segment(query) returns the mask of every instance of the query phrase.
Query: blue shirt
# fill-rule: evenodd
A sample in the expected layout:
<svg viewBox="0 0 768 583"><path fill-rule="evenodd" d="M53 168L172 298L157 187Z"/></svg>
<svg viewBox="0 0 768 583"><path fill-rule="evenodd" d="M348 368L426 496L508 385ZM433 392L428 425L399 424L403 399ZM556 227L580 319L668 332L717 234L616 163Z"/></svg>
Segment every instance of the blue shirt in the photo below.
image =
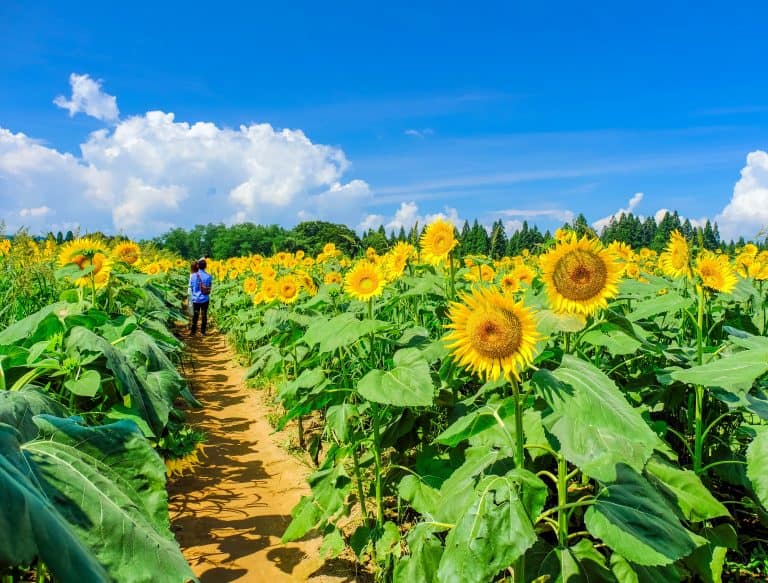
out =
<svg viewBox="0 0 768 583"><path fill-rule="evenodd" d="M201 282L210 287L212 286L212 276L203 270L200 270L196 273L190 273L189 287L191 294L191 299L193 303L204 303L209 301L209 295L203 294L200 287Z"/></svg>

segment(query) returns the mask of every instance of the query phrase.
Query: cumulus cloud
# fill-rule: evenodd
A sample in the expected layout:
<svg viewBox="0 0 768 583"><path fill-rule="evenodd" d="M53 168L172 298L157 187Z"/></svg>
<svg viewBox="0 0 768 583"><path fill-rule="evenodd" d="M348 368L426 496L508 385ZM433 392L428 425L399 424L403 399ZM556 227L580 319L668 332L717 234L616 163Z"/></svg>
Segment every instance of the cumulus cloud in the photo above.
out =
<svg viewBox="0 0 768 583"><path fill-rule="evenodd" d="M82 75L72 73L69 79L71 90L70 100L63 96L59 96L54 99L54 104L69 111L70 117L78 113L82 113L100 120L112 122L118 119L119 115L116 97L102 91L101 82L93 79L87 74Z"/></svg>
<svg viewBox="0 0 768 583"><path fill-rule="evenodd" d="M748 153L745 166L741 171L741 176L734 188L732 198L716 218L722 237L727 240L736 239L741 236L752 238L768 226L768 152L759 150Z"/></svg>
<svg viewBox="0 0 768 583"><path fill-rule="evenodd" d="M592 223L592 225L598 233L604 228L608 226L612 219L619 219L622 215L626 215L633 212L642 200L644 195L642 192L637 192L629 200L626 208L621 208L614 213L598 220Z"/></svg>
<svg viewBox="0 0 768 583"><path fill-rule="evenodd" d="M292 224L305 219L322 219L358 224L372 198L368 184L361 180L342 181L349 164L341 149L312 142L301 130L278 130L267 124L253 124L230 130L207 122L189 123L176 121L173 113L154 111L120 120L113 128L94 131L80 147L80 157L60 152L24 135L0 128L0 209L6 217L19 213L12 208L22 206L28 211L23 216L26 227L48 230L41 208L56 209L61 223L80 222L92 230L117 230L133 236L153 235L172 226L223 221Z"/></svg>
<svg viewBox="0 0 768 583"><path fill-rule="evenodd" d="M459 217L457 209L450 207L445 207L444 212L420 214L418 206L415 202L401 202L400 206L395 212L393 216L388 217L378 214L369 214L358 224L358 231L362 232L383 225L388 232L394 230L398 231L402 227L407 231L417 223L420 225L425 225L430 223L439 218L446 220L454 224L459 229L463 223L463 219Z"/></svg>

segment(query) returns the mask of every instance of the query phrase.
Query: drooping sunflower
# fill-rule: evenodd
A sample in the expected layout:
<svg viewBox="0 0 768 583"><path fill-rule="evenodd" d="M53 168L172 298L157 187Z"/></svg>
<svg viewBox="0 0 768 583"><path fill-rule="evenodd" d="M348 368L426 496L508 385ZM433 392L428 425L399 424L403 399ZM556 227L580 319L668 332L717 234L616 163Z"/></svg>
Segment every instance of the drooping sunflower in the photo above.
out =
<svg viewBox="0 0 768 583"><path fill-rule="evenodd" d="M691 279L692 273L690 265L691 261L691 252L687 240L678 230L674 230L671 234L670 239L664 251L660 254L658 263L660 268L665 275L675 278L685 277Z"/></svg>
<svg viewBox="0 0 768 583"><path fill-rule="evenodd" d="M624 242L618 241L613 241L608 245L608 249L615 254L618 258L627 262L632 262L635 258L635 253L629 245Z"/></svg>
<svg viewBox="0 0 768 583"><path fill-rule="evenodd" d="M438 219L428 225L421 238L420 243L422 251L422 257L425 262L436 265L446 261L451 251L455 248L458 243L455 237L455 228L453 224L443 219Z"/></svg>
<svg viewBox="0 0 768 583"><path fill-rule="evenodd" d="M701 279L703 285L707 288L716 291L726 293L731 293L738 280L736 275L727 257L723 255L717 255L707 250L703 250L698 256L696 262L696 273Z"/></svg>
<svg viewBox="0 0 768 583"><path fill-rule="evenodd" d="M300 289L300 285L297 279L291 275L285 275L276 281L277 297L282 303L291 304L298 300Z"/></svg>
<svg viewBox="0 0 768 583"><path fill-rule="evenodd" d="M557 311L589 316L599 308L607 306L607 300L617 294L621 268L613 253L604 248L599 240L585 236L580 239L575 234L558 242L556 246L540 258L540 264L542 275L550 302Z"/></svg>
<svg viewBox="0 0 768 583"><path fill-rule="evenodd" d="M106 254L102 253L95 253L93 256L84 260L80 267L84 271L87 267L92 267L92 271L90 275L77 278L74 283L80 287L85 287L91 285L92 280L96 288L100 289L105 286L108 281L111 270L111 266Z"/></svg>
<svg viewBox="0 0 768 583"><path fill-rule="evenodd" d="M384 275L378 266L367 261L363 260L358 262L346 275L345 280L344 291L353 298L361 301L365 301L378 296L383 292L385 281Z"/></svg>
<svg viewBox="0 0 768 583"><path fill-rule="evenodd" d="M113 251L113 255L117 260L130 265L134 264L140 259L141 253L139 246L135 243L131 241L121 243L116 246Z"/></svg>
<svg viewBox="0 0 768 583"><path fill-rule="evenodd" d="M487 289L476 289L470 294L462 294L461 301L451 303L449 316L451 321L446 327L453 330L443 338L459 364L468 368L486 380L496 380L502 377L520 379L520 373L533 362L535 345L541 338L537 330L533 312L521 302L517 302L497 290Z"/></svg>

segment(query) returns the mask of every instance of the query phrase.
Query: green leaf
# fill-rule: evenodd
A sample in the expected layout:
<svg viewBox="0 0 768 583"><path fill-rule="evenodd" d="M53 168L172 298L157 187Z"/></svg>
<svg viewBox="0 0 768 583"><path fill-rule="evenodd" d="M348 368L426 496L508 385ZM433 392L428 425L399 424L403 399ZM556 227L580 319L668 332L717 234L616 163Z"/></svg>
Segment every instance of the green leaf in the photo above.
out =
<svg viewBox="0 0 768 583"><path fill-rule="evenodd" d="M410 474L408 474L401 479L398 488L398 493L401 498L405 500L420 514L431 519L435 514L441 503L440 491L425 483L420 477Z"/></svg>
<svg viewBox="0 0 768 583"><path fill-rule="evenodd" d="M552 372L541 370L534 375L533 382L538 392L551 407L552 412L543 418L544 426L559 439L562 454L589 476L604 481L614 480L616 464L625 463L640 472L660 441L639 413L631 407L617 386L601 371L592 365L570 355L565 355L559 368Z"/></svg>
<svg viewBox="0 0 768 583"><path fill-rule="evenodd" d="M748 446L746 455L747 467L747 474L756 495L763 507L768 509L768 428L761 427L752 441Z"/></svg>
<svg viewBox="0 0 768 583"><path fill-rule="evenodd" d="M63 384L65 388L77 396L90 397L94 397L99 391L101 384L101 377L98 371L92 369L90 370L86 370L78 379L70 379Z"/></svg>
<svg viewBox="0 0 768 583"><path fill-rule="evenodd" d="M442 543L434 534L438 528L428 523L419 523L408 533L407 540L409 554L402 558L397 564L394 571L394 583L432 582L437 580L437 575L439 564L443 551Z"/></svg>
<svg viewBox="0 0 768 583"><path fill-rule="evenodd" d="M642 345L642 343L628 335L627 333L619 329L609 329L607 330L592 330L582 336L582 341L595 346L605 347L611 355L616 356L632 354L636 353Z"/></svg>
<svg viewBox="0 0 768 583"><path fill-rule="evenodd" d="M46 494L75 529L79 536L98 558L113 579L130 583L151 580L162 572L165 580L183 582L195 578L170 531L158 531L156 518L148 516L145 506L137 502L142 497L116 470L84 453L77 447L54 441L32 441L22 446L25 456L35 467L35 472Z"/></svg>
<svg viewBox="0 0 768 583"><path fill-rule="evenodd" d="M317 345L320 353L331 352L342 346L348 346L368 335L388 326L386 322L368 319L360 320L353 314L346 312L330 319L318 319L307 328L303 338L305 343L311 347Z"/></svg>
<svg viewBox="0 0 768 583"><path fill-rule="evenodd" d="M340 529L334 528L329 533L325 535L320 550L320 554L323 559L327 560L335 558L344 551L346 544Z"/></svg>
<svg viewBox="0 0 768 583"><path fill-rule="evenodd" d="M357 391L367 400L379 403L404 407L427 406L431 405L434 397L434 387L430 372L429 365L419 350L415 348L405 348L397 351L394 356L394 368L388 371L378 370L371 370L358 382Z"/></svg>
<svg viewBox="0 0 768 583"><path fill-rule="evenodd" d="M352 420L360 416L360 409L357 404L343 403L338 405L334 405L328 408L326 412L326 425L328 429L335 433L337 439L343 443L348 441L352 427Z"/></svg>
<svg viewBox="0 0 768 583"><path fill-rule="evenodd" d="M438 568L438 579L443 583L485 583L494 579L498 572L511 565L535 543L537 537L530 519L518 495L518 484L513 478L498 476L487 476L478 483L474 491L473 502L447 536L444 551Z"/></svg>
<svg viewBox="0 0 768 583"><path fill-rule="evenodd" d="M512 398L507 399L488 403L472 411L465 413L435 438L435 442L454 447L466 440L496 426L512 431L512 443L507 443L507 446L514 447L514 402ZM504 421L511 420L509 424Z"/></svg>
<svg viewBox="0 0 768 583"><path fill-rule="evenodd" d="M586 539L582 539L574 545L566 549L554 548L546 555L543 561L533 565L534 570L527 567L529 576L532 574L539 577L547 577L552 581L563 583L587 582L592 583L616 583L615 577L606 564L606 559L594 546L592 542Z"/></svg>
<svg viewBox="0 0 768 583"><path fill-rule="evenodd" d="M547 309L542 309L537 314L537 328L540 333L545 336L550 336L554 333L559 332L580 332L586 325L586 320L582 317L578 315L560 313Z"/></svg>
<svg viewBox="0 0 768 583"><path fill-rule="evenodd" d="M679 583L684 580L678 569L674 565L660 566L643 566L632 563L617 553L611 554L611 568L616 578L619 583Z"/></svg>
<svg viewBox="0 0 768 583"><path fill-rule="evenodd" d="M0 345L16 344L30 346L40 341L48 340L53 335L64 331L63 319L70 315L82 313L83 304L74 304L66 302L58 302L47 306L25 318L12 324L0 332Z"/></svg>
<svg viewBox="0 0 768 583"><path fill-rule="evenodd" d="M670 292L661 296L657 296L641 302L634 304L628 318L629 320L634 322L645 319L659 314L672 315L690 306L694 302L693 298L685 298L674 292Z"/></svg>
<svg viewBox="0 0 768 583"><path fill-rule="evenodd" d="M376 561L381 564L385 564L392 556L396 557L400 557L400 533L397 525L390 521L386 521L381 530L377 530L377 537L375 543Z"/></svg>
<svg viewBox="0 0 768 583"><path fill-rule="evenodd" d="M58 581L83 581L106 582L110 579L93 554L80 540L75 530L52 505L47 496L39 489L39 485L19 450L19 434L11 426L0 423L0 513L0 532L5 533L0 539L0 565L29 565L38 557L45 563Z"/></svg>
<svg viewBox="0 0 768 583"><path fill-rule="evenodd" d="M38 389L33 387L27 387L17 391L0 391L0 423L5 423L17 429L21 435L22 441L30 441L38 435L38 428L32 419L36 415L44 413L66 418L69 414L65 408Z"/></svg>
<svg viewBox="0 0 768 583"><path fill-rule="evenodd" d="M677 506L682 516L687 520L693 522L700 522L714 518L730 516L728 509L712 495L694 472L678 468L657 456L653 456L649 461L645 469L646 474L657 489L667 496L670 501Z"/></svg>
<svg viewBox="0 0 768 583"><path fill-rule="evenodd" d="M481 446L467 448L464 452L464 462L440 485L440 492L442 503L436 510L435 520L439 522L454 524L472 503L474 499L474 487L480 476L486 469L500 459L500 453L496 450Z"/></svg>
<svg viewBox="0 0 768 583"><path fill-rule="evenodd" d="M605 484L594 505L589 508L585 515L585 523L589 532L627 559L640 565L653 566L670 564L687 555L707 541L684 528L672 508L647 480L627 465L618 465L616 469L616 480L609 484Z"/></svg>
<svg viewBox="0 0 768 583"><path fill-rule="evenodd" d="M709 363L687 369L672 372L670 376L680 382L709 387L720 387L733 392L741 392L749 389L757 378L768 370L768 350L744 350Z"/></svg>
<svg viewBox="0 0 768 583"><path fill-rule="evenodd" d="M706 527L701 532L708 542L694 551L686 561L686 565L696 573L706 583L719 583L722 579L722 573L728 549L738 549L738 537L733 525L725 523L712 528Z"/></svg>

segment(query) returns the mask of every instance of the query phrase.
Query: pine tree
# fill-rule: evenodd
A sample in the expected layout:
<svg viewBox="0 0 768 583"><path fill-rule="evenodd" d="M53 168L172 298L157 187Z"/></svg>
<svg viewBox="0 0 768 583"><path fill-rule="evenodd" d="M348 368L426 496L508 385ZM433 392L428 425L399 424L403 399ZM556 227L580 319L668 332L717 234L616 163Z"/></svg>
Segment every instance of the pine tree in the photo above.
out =
<svg viewBox="0 0 768 583"><path fill-rule="evenodd" d="M505 254L508 242L504 226L501 220L499 218L493 225L489 246L490 256L494 259L501 259Z"/></svg>

